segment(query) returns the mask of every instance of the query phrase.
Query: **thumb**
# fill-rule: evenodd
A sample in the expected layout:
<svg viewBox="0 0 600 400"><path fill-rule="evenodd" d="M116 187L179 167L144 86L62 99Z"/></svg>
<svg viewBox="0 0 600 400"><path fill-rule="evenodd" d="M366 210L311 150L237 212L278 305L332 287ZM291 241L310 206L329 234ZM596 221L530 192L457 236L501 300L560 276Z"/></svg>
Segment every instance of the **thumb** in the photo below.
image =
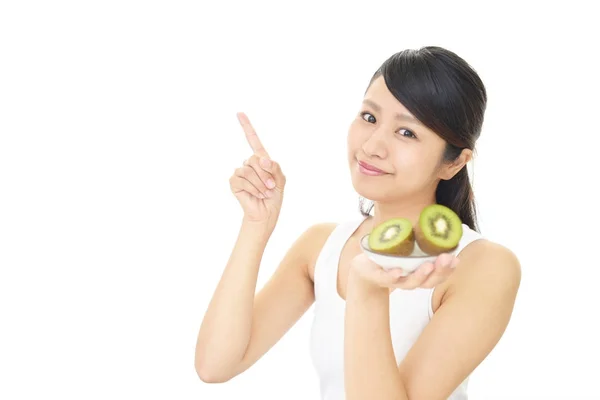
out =
<svg viewBox="0 0 600 400"><path fill-rule="evenodd" d="M283 189L286 182L286 178L283 173L279 164L271 159L265 157L261 157L259 161L260 166L266 171L270 173L274 177L276 188Z"/></svg>

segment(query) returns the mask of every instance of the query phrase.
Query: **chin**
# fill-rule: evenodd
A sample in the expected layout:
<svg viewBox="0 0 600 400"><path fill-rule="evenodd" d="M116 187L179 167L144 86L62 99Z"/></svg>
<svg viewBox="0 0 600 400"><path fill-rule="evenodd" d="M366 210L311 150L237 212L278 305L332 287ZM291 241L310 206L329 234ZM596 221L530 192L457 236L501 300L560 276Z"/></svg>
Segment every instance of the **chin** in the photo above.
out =
<svg viewBox="0 0 600 400"><path fill-rule="evenodd" d="M355 191L358 195L372 201L377 201L381 199L382 195L381 191L381 187L376 187L379 185L374 185L364 181L360 175L360 173L354 172L352 174L352 184Z"/></svg>
<svg viewBox="0 0 600 400"><path fill-rule="evenodd" d="M396 192L390 193L391 185L396 186L391 180L383 183L379 180L383 177L376 177L376 179L362 174L356 169L352 169L351 176L352 185L356 193L367 200L379 202L387 202L394 197ZM386 178L392 177L391 175Z"/></svg>

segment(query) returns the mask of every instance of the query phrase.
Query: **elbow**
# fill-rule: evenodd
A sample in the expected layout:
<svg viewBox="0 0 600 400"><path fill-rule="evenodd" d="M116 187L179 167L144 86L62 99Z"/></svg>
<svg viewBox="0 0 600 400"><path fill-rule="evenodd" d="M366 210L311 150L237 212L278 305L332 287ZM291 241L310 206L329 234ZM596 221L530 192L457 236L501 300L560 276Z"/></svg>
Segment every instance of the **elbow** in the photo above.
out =
<svg viewBox="0 0 600 400"><path fill-rule="evenodd" d="M219 374L212 374L209 370L196 368L196 371L201 381L205 383L212 384L223 383L229 381L230 378L218 375Z"/></svg>
<svg viewBox="0 0 600 400"><path fill-rule="evenodd" d="M224 383L230 380L231 376L219 372L214 368L211 367L204 362L200 359L197 359L195 363L195 369L198 376L202 382L211 384Z"/></svg>

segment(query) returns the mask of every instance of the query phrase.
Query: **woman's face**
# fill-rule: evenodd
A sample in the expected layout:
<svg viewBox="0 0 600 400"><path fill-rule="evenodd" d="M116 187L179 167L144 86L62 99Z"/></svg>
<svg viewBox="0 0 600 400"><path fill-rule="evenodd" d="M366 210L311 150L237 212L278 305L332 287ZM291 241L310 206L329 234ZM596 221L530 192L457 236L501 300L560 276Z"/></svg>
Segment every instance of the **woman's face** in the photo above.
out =
<svg viewBox="0 0 600 400"><path fill-rule="evenodd" d="M441 174L440 163L446 141L420 123L391 93L386 87L384 79L380 76L372 84L365 95L362 105L348 131L348 158L353 186L359 195L371 200L381 202L392 202L407 197L429 195L434 191ZM385 172L380 175L370 175L359 166L359 162L368 164Z"/></svg>

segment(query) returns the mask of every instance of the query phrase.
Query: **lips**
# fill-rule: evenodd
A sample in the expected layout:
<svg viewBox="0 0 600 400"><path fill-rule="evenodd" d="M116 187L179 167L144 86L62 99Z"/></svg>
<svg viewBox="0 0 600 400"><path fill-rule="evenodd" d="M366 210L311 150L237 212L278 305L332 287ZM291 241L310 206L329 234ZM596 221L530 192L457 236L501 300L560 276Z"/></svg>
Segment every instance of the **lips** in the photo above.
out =
<svg viewBox="0 0 600 400"><path fill-rule="evenodd" d="M386 172L379 169L371 165L361 161L358 162L361 167L369 171L385 174Z"/></svg>

